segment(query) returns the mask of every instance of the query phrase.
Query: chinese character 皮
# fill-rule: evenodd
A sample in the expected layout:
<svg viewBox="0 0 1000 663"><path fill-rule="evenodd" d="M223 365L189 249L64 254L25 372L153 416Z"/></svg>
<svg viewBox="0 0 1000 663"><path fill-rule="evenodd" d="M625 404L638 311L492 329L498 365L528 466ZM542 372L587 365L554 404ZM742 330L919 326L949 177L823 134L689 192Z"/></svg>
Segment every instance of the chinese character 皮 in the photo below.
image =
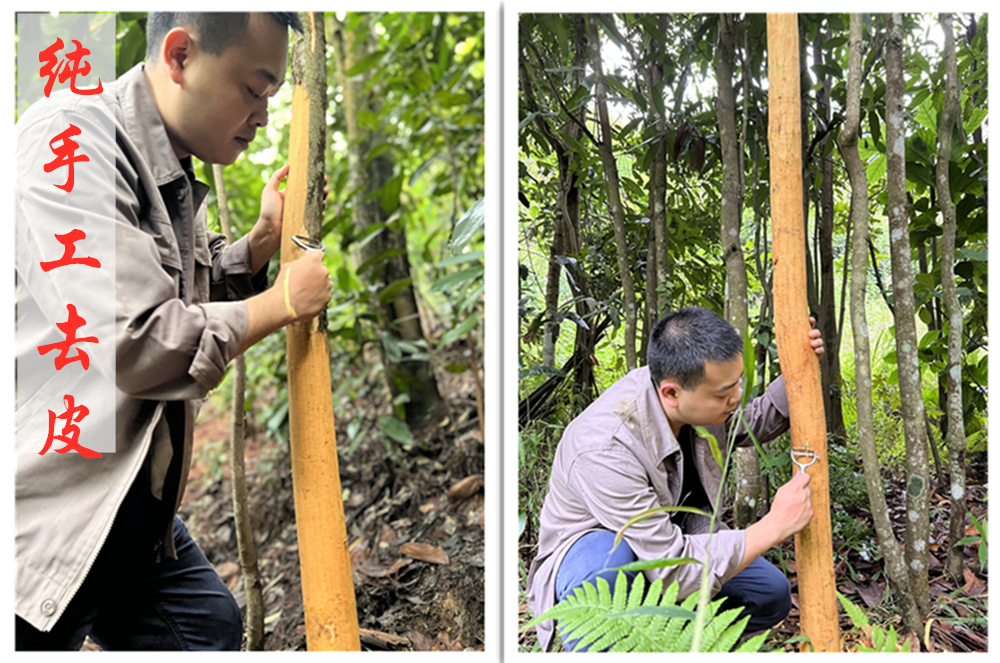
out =
<svg viewBox="0 0 1000 663"><path fill-rule="evenodd" d="M76 307L72 304L67 304L69 315L68 320L63 323L57 323L56 327L66 335L66 340L48 344L37 347L39 354L44 355L55 349L59 349L59 354L54 361L56 370L61 370L66 364L76 361L80 361L85 371L89 368L89 355L80 348L76 348L76 354L72 356L68 355L69 350L77 343L91 342L98 343L98 338L92 337L76 338L77 329L86 324L86 320L77 314Z"/></svg>
<svg viewBox="0 0 1000 663"><path fill-rule="evenodd" d="M43 77L48 76L48 80L44 89L45 97L49 96L54 82L57 76L60 83L70 80L70 88L73 93L81 95L89 95L98 94L103 91L103 86L99 78L97 87L87 90L82 90L76 87L76 76L87 76L92 68L88 62L83 61L84 56L88 55L92 52L76 40L71 40L76 46L75 50L66 54L66 60L58 61L55 53L63 48L64 44L59 37L53 44L39 53L39 60L44 65L40 68L39 75Z"/></svg>
<svg viewBox="0 0 1000 663"><path fill-rule="evenodd" d="M58 267L74 264L80 264L96 268L100 268L101 264L97 259L90 257L75 258L76 242L86 238L86 234L82 230L74 229L69 232L61 235L55 233L55 237L64 247L62 257L57 260L49 261L44 261L39 263L43 271L47 272Z"/></svg>
<svg viewBox="0 0 1000 663"><path fill-rule="evenodd" d="M56 415L52 410L48 410L49 417L48 436L43 448L38 455L44 455L50 448L54 440L62 442L66 445L60 449L55 449L56 453L64 454L72 450L77 451L82 456L89 459L102 457L101 453L82 446L78 441L80 430L76 424L89 414L89 409L83 405L76 406L72 395L66 394L63 400L67 410L62 415ZM65 421L59 435L55 435L55 425L57 418Z"/></svg>
<svg viewBox="0 0 1000 663"><path fill-rule="evenodd" d="M82 154L78 156L74 153L79 149L79 144L72 140L73 137L81 134L81 130L71 123L68 129L54 137L49 143L51 151L57 156L54 160L44 165L44 172L48 173L60 167L69 166L67 181L62 185L53 185L69 193L73 190L74 183L74 163L90 161L88 156ZM55 145L57 141L62 141L58 149Z"/></svg>

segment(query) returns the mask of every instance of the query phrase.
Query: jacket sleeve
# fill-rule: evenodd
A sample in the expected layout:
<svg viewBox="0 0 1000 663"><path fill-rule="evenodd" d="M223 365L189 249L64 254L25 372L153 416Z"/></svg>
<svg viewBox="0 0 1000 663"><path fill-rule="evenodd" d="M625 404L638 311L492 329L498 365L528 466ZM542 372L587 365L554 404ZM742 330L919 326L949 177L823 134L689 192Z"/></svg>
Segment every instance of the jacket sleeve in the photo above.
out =
<svg viewBox="0 0 1000 663"><path fill-rule="evenodd" d="M590 514L598 520L603 527L616 532L631 518L643 512L660 506L660 502L645 477L645 472L632 455L624 449L619 452L615 450L605 450L583 454L576 459L570 471L570 483ZM685 535L671 520L670 513L660 511L629 527L623 534L639 560L690 557L708 565L712 593L717 592L725 582L735 575L742 560L745 548L745 535L743 531L720 530L712 534ZM679 585L679 596L687 596L699 590L703 564L689 563L644 571L649 582L661 576L667 586L676 581Z"/></svg>
<svg viewBox="0 0 1000 663"><path fill-rule="evenodd" d="M118 388L133 397L156 400L178 400L201 398L222 379L226 364L235 354L247 330L248 315L245 303L227 301L187 304L177 296L176 280L181 269L176 245L163 239L171 236L170 219L164 214L156 214L146 200L138 170L144 166L130 162L125 137L119 137L116 147L116 216L115 221L116 253L116 379Z"/></svg>
<svg viewBox="0 0 1000 663"><path fill-rule="evenodd" d="M210 289L211 301L239 301L264 291L268 288L267 271L267 263L255 274L251 274L252 265L248 239L246 235L228 246L224 235L218 233L208 232L208 241L212 263Z"/></svg>
<svg viewBox="0 0 1000 663"><path fill-rule="evenodd" d="M789 428L789 409L783 376L779 376L768 387L764 394L750 401L743 412L743 419L741 423L736 415L731 416L726 427L728 431L732 425L738 426L735 442L737 446L751 446L755 437L759 444L776 438Z"/></svg>

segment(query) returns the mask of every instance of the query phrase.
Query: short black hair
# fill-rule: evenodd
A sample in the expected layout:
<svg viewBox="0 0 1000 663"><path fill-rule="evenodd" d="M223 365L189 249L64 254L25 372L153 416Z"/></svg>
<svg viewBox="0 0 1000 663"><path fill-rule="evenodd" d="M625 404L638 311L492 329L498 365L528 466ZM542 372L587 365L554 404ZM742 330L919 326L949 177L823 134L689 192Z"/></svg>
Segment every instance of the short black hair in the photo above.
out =
<svg viewBox="0 0 1000 663"><path fill-rule="evenodd" d="M663 379L671 378L676 380L683 390L696 388L704 379L706 362L720 363L730 361L742 353L742 340L731 325L716 313L702 307L688 307L668 314L661 319L653 329L647 353L648 365L654 384L658 386Z"/></svg>
<svg viewBox="0 0 1000 663"><path fill-rule="evenodd" d="M249 12L150 12L147 17L147 39L146 58L148 62L155 59L166 34L175 27L191 27L198 37L200 48L210 54L219 55L245 34L249 21ZM268 12L268 15L280 25L303 33L303 27L297 12Z"/></svg>

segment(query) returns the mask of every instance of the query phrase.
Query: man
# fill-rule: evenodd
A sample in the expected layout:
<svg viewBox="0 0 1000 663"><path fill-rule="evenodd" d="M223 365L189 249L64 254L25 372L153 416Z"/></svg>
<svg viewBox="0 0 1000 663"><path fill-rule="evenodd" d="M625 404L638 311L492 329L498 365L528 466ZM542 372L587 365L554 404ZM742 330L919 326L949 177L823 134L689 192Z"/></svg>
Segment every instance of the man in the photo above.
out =
<svg viewBox="0 0 1000 663"><path fill-rule="evenodd" d="M222 237L207 231L205 216L207 186L195 179L191 155L209 163L231 164L268 122L267 103L285 78L289 27L302 31L296 14L152 14L148 16L146 61L105 87L105 95L86 98L58 92L31 107L18 121L18 186L19 244L17 297L19 314L87 299L88 279L100 278L100 270L64 268L42 273L33 266L52 250L54 228L40 211L59 203L41 168L21 168L50 137L48 127L65 125L69 118L83 118L85 137L113 148L115 217L101 220L115 232L115 452L89 459L77 454L19 454L16 476L16 645L18 649L79 649L87 635L104 649L240 649L242 630L240 612L232 596L176 517L190 464L193 424L202 397L222 379L227 362L259 340L290 322L318 315L330 298L329 276L319 252L310 252L280 270L276 287L267 290L267 265L280 243L284 194L277 189L289 170L281 168L263 188L260 217L248 235L227 248ZM76 187L93 191L95 200L112 189L89 163L76 167ZM19 326L18 335L48 334L48 327ZM115 130L99 136L102 113ZM101 247L82 241L79 253Z"/></svg>
<svg viewBox="0 0 1000 663"><path fill-rule="evenodd" d="M812 515L808 475L798 474L778 490L770 513L744 531L731 531L719 522L709 543L709 519L696 514L659 512L627 529L621 544L612 551L615 534L630 517L659 506L691 506L709 512L715 509L723 474L706 441L693 428L701 425L724 447L741 398L742 339L725 320L704 308L690 307L667 315L653 328L646 366L632 371L616 382L567 427L554 456L548 491L540 517L539 549L529 571L527 594L530 607L537 617L586 582L596 585L599 575L614 585L615 572L599 572L638 560L688 557L707 561L713 597L728 597L732 607L744 607L750 631L770 627L785 617L791 604L788 580L759 555L805 527ZM747 429L761 442L775 438L788 428L788 408L783 381L780 377L742 411L746 426L735 434L738 446L753 444ZM679 582L679 598L695 593L701 584L702 564L686 564L644 572L650 581L662 576L667 584ZM537 625L539 643L547 651L553 632L552 620ZM819 330L810 330L809 341L817 354L824 352ZM564 641L570 651L577 641Z"/></svg>

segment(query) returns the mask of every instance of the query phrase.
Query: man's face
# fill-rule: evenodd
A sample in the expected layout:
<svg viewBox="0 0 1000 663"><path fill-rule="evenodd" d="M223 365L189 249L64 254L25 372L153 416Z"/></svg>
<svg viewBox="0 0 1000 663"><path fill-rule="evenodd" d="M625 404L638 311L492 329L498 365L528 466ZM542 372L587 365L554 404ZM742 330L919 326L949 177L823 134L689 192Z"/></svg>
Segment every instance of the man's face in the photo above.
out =
<svg viewBox="0 0 1000 663"><path fill-rule="evenodd" d="M253 139L258 128L265 126L268 120L267 103L284 80L287 60L287 28L261 13L251 13L245 36L218 55L209 54L199 49L196 41L184 64L182 88L172 126L168 129L176 149L195 156L208 163L231 164Z"/></svg>
<svg viewBox="0 0 1000 663"><path fill-rule="evenodd" d="M705 362L705 379L693 389L677 389L675 393L675 418L681 422L695 426L706 426L724 423L739 405L741 394L740 384L743 374L743 366L742 355L723 363Z"/></svg>

